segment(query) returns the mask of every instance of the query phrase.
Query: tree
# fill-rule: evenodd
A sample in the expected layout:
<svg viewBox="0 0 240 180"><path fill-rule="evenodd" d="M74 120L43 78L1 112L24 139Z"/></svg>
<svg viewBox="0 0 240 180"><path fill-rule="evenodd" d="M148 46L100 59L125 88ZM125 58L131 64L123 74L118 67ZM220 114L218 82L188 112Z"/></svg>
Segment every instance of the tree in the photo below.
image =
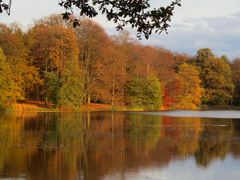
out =
<svg viewBox="0 0 240 180"><path fill-rule="evenodd" d="M15 94L19 94L18 99L25 99L26 95L27 95L26 92L28 92L32 91L35 85L42 82L41 81L39 77L38 70L38 69L30 65L30 64L27 59L27 55L26 38L23 32L18 24L12 24L8 26L4 24L0 24L0 46L6 56L6 60L8 63L10 67L12 73L11 75L13 81L14 79Z"/></svg>
<svg viewBox="0 0 240 180"><path fill-rule="evenodd" d="M43 22L45 21L40 21L40 23L35 25L28 33L29 41L29 46L30 50L29 55L31 62L37 66L42 72L45 71L47 72L52 71L58 72L60 74L62 73L65 67L67 60L78 57L79 50L78 45L77 38L73 30L62 25L50 25Z"/></svg>
<svg viewBox="0 0 240 180"><path fill-rule="evenodd" d="M234 105L240 105L240 59L238 58L236 59L235 59L231 65L233 80L234 88L233 97L233 101Z"/></svg>
<svg viewBox="0 0 240 180"><path fill-rule="evenodd" d="M60 80L59 79L58 74L54 72L44 72L44 76L45 92L45 96L46 102L50 101L52 103L56 106L58 105L59 97Z"/></svg>
<svg viewBox="0 0 240 180"><path fill-rule="evenodd" d="M58 106L61 107L65 108L63 107L71 108L76 110L80 110L80 106L82 105L83 101L84 94L83 91L83 78L82 78L80 69L78 64L77 59L71 59L73 60L67 62L67 64L66 68L65 68L61 79L60 80L60 86L58 96Z"/></svg>
<svg viewBox="0 0 240 180"><path fill-rule="evenodd" d="M28 47L29 49L28 58L34 67L38 68L40 72L41 78L44 79L44 84L40 84L36 87L36 91L39 97L38 100L42 100L45 99L47 104L47 100L49 100L56 105L58 104L57 95L56 93L59 89L59 82L63 75L65 71L68 61L77 60L79 54L79 50L77 38L75 32L70 28L60 23L53 18L55 17L48 17L50 18L43 19L36 23L34 27L30 29L27 35L28 37ZM54 90L52 88L58 88Z"/></svg>
<svg viewBox="0 0 240 180"><path fill-rule="evenodd" d="M217 58L213 57L204 62L204 67L202 70L202 74L204 74L204 77L202 77L203 86L205 90L205 93L203 97L203 103L207 104L208 105L230 105L230 102L232 98L233 86L232 76L232 72L229 63L225 61L225 60L221 58Z"/></svg>
<svg viewBox="0 0 240 180"><path fill-rule="evenodd" d="M197 52L197 54L195 60L195 65L201 68L204 68L204 62L208 60L209 59L214 57L214 55L211 49L207 48L202 48L204 49L199 49Z"/></svg>
<svg viewBox="0 0 240 180"><path fill-rule="evenodd" d="M232 98L233 87L232 76L231 68L226 56L223 56L220 58L215 57L211 49L207 48L202 49L198 50L197 54L193 63L194 64L199 68L200 72L200 76L202 81L202 85L205 90L203 97L202 95L202 100L203 104L214 106L217 105L229 105Z"/></svg>
<svg viewBox="0 0 240 180"><path fill-rule="evenodd" d="M78 45L80 50L79 61L83 70L83 77L85 93L85 98L84 98L86 103L90 103L93 99L94 101L98 99L98 93L95 88L97 83L100 79L106 67L105 64L105 55L108 50L112 45L110 39L106 33L101 26L100 26L96 23L88 19L85 19L81 21L81 26L76 28L75 30L78 40Z"/></svg>
<svg viewBox="0 0 240 180"><path fill-rule="evenodd" d="M124 54L121 54L121 51L118 50L116 46L115 47L113 43L112 47L109 47L104 53L104 58L101 62L102 64L102 71L96 82L95 91L94 96L99 100L105 103L111 104L112 106L119 105L124 105L124 87L126 83L126 80L127 76L125 63L124 58Z"/></svg>
<svg viewBox="0 0 240 180"><path fill-rule="evenodd" d="M149 75L146 77L136 77L131 80L126 86L126 97L128 100L128 105L133 108L137 108L151 110L159 110L161 105L162 105L162 92L160 83L158 79L155 75Z"/></svg>
<svg viewBox="0 0 240 180"><path fill-rule="evenodd" d="M163 93L164 91L163 100L163 105L164 109L171 109L176 107L173 107L177 104L178 100L178 98L182 92L183 86L183 82L177 73L175 75L171 77L168 81L165 81L161 84L163 84Z"/></svg>
<svg viewBox="0 0 240 180"><path fill-rule="evenodd" d="M141 60L139 59L141 58L139 54L138 53L140 45L135 43L133 39L128 31L120 31L118 35L113 37L113 40L119 54L120 53L122 57L122 64L124 65L127 75L128 80L130 80L129 77L131 77L139 75L138 68L137 69L138 64Z"/></svg>
<svg viewBox="0 0 240 180"><path fill-rule="evenodd" d="M199 76L199 72L197 68L195 66L184 63L185 64L180 65L178 75L179 75L182 86L182 88L181 92L177 98L177 102L175 106L176 109L197 109L201 103L201 98L203 90L201 87L201 81Z"/></svg>
<svg viewBox="0 0 240 180"><path fill-rule="evenodd" d="M4 108L6 105L10 105L13 102L15 102L17 96L18 96L15 92L14 82L12 78L12 72L10 66L6 61L6 58L1 48L0 49L0 109Z"/></svg>
<svg viewBox="0 0 240 180"><path fill-rule="evenodd" d="M18 24L12 24L9 26L0 23L0 45L5 54L8 59L14 63L14 61L20 61L15 59L23 58L26 54L25 53L25 45L23 32Z"/></svg>

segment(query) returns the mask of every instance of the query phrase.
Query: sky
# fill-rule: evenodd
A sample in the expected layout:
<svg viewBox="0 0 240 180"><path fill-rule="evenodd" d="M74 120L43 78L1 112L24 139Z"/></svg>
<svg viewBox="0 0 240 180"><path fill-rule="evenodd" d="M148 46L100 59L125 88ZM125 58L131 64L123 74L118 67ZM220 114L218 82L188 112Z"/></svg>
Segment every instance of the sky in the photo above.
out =
<svg viewBox="0 0 240 180"><path fill-rule="evenodd" d="M207 47L212 49L217 56L226 55L231 59L236 57L240 57L240 0L182 0L182 6L175 9L174 17L172 19L171 26L167 34L163 33L159 35L152 35L150 39L141 41L144 44L158 46L181 53L187 53L191 55L195 55L198 49ZM13 0L11 15L9 17L5 14L0 14L0 22L8 23L17 22L23 25L25 28L34 23L34 20L56 13L60 13L65 10L57 5L59 0ZM95 19L100 24L102 25L109 34L116 34L114 23L109 23L104 17L100 16ZM170 3L170 0L150 0L150 4L154 7L158 7L164 4ZM136 31L129 29L125 29L130 31L133 35L136 35Z"/></svg>

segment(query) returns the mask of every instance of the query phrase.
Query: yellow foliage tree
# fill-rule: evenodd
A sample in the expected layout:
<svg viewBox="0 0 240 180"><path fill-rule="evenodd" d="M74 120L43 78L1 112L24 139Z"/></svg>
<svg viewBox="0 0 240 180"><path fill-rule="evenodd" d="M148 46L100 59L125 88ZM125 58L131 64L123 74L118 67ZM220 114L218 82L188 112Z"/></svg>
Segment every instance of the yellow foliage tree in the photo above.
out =
<svg viewBox="0 0 240 180"><path fill-rule="evenodd" d="M201 102L201 97L203 93L203 89L201 87L201 80L199 76L199 70L195 66L184 63L185 64L180 65L178 74L182 85L182 89L180 94L178 95L176 105L175 103L175 108L178 109L196 109L200 106Z"/></svg>

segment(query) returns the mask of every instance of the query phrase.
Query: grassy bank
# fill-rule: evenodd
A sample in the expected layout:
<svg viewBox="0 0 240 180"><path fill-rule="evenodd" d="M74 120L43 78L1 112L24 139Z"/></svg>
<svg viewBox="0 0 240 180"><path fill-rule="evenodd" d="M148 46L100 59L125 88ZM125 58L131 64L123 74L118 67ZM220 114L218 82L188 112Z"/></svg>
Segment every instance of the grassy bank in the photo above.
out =
<svg viewBox="0 0 240 180"><path fill-rule="evenodd" d="M75 112L78 111L71 108L65 107L58 108L54 108L52 104L46 104L42 102L30 101L22 103L16 103L11 106L12 107L8 107L4 108L8 111L21 112ZM114 106L107 104L103 104L91 103L89 104L83 105L79 111L126 111L128 110L126 107L122 106L112 107Z"/></svg>
<svg viewBox="0 0 240 180"><path fill-rule="evenodd" d="M14 104L10 107L5 110L10 111L16 111L21 112L28 111L28 112L30 111L35 112L40 111L38 112L44 111L42 112L56 111L60 111L58 110L60 109L54 108L50 105L46 105L42 102L28 101L29 102L20 103L16 103Z"/></svg>

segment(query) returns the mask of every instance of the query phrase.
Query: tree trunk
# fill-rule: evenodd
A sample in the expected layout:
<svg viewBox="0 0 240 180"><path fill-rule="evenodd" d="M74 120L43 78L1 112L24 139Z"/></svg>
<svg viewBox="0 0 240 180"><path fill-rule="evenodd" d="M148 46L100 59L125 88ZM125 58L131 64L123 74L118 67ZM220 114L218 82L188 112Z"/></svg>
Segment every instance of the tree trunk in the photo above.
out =
<svg viewBox="0 0 240 180"><path fill-rule="evenodd" d="M87 102L88 104L91 103L91 97L90 93L88 93L87 98Z"/></svg>

